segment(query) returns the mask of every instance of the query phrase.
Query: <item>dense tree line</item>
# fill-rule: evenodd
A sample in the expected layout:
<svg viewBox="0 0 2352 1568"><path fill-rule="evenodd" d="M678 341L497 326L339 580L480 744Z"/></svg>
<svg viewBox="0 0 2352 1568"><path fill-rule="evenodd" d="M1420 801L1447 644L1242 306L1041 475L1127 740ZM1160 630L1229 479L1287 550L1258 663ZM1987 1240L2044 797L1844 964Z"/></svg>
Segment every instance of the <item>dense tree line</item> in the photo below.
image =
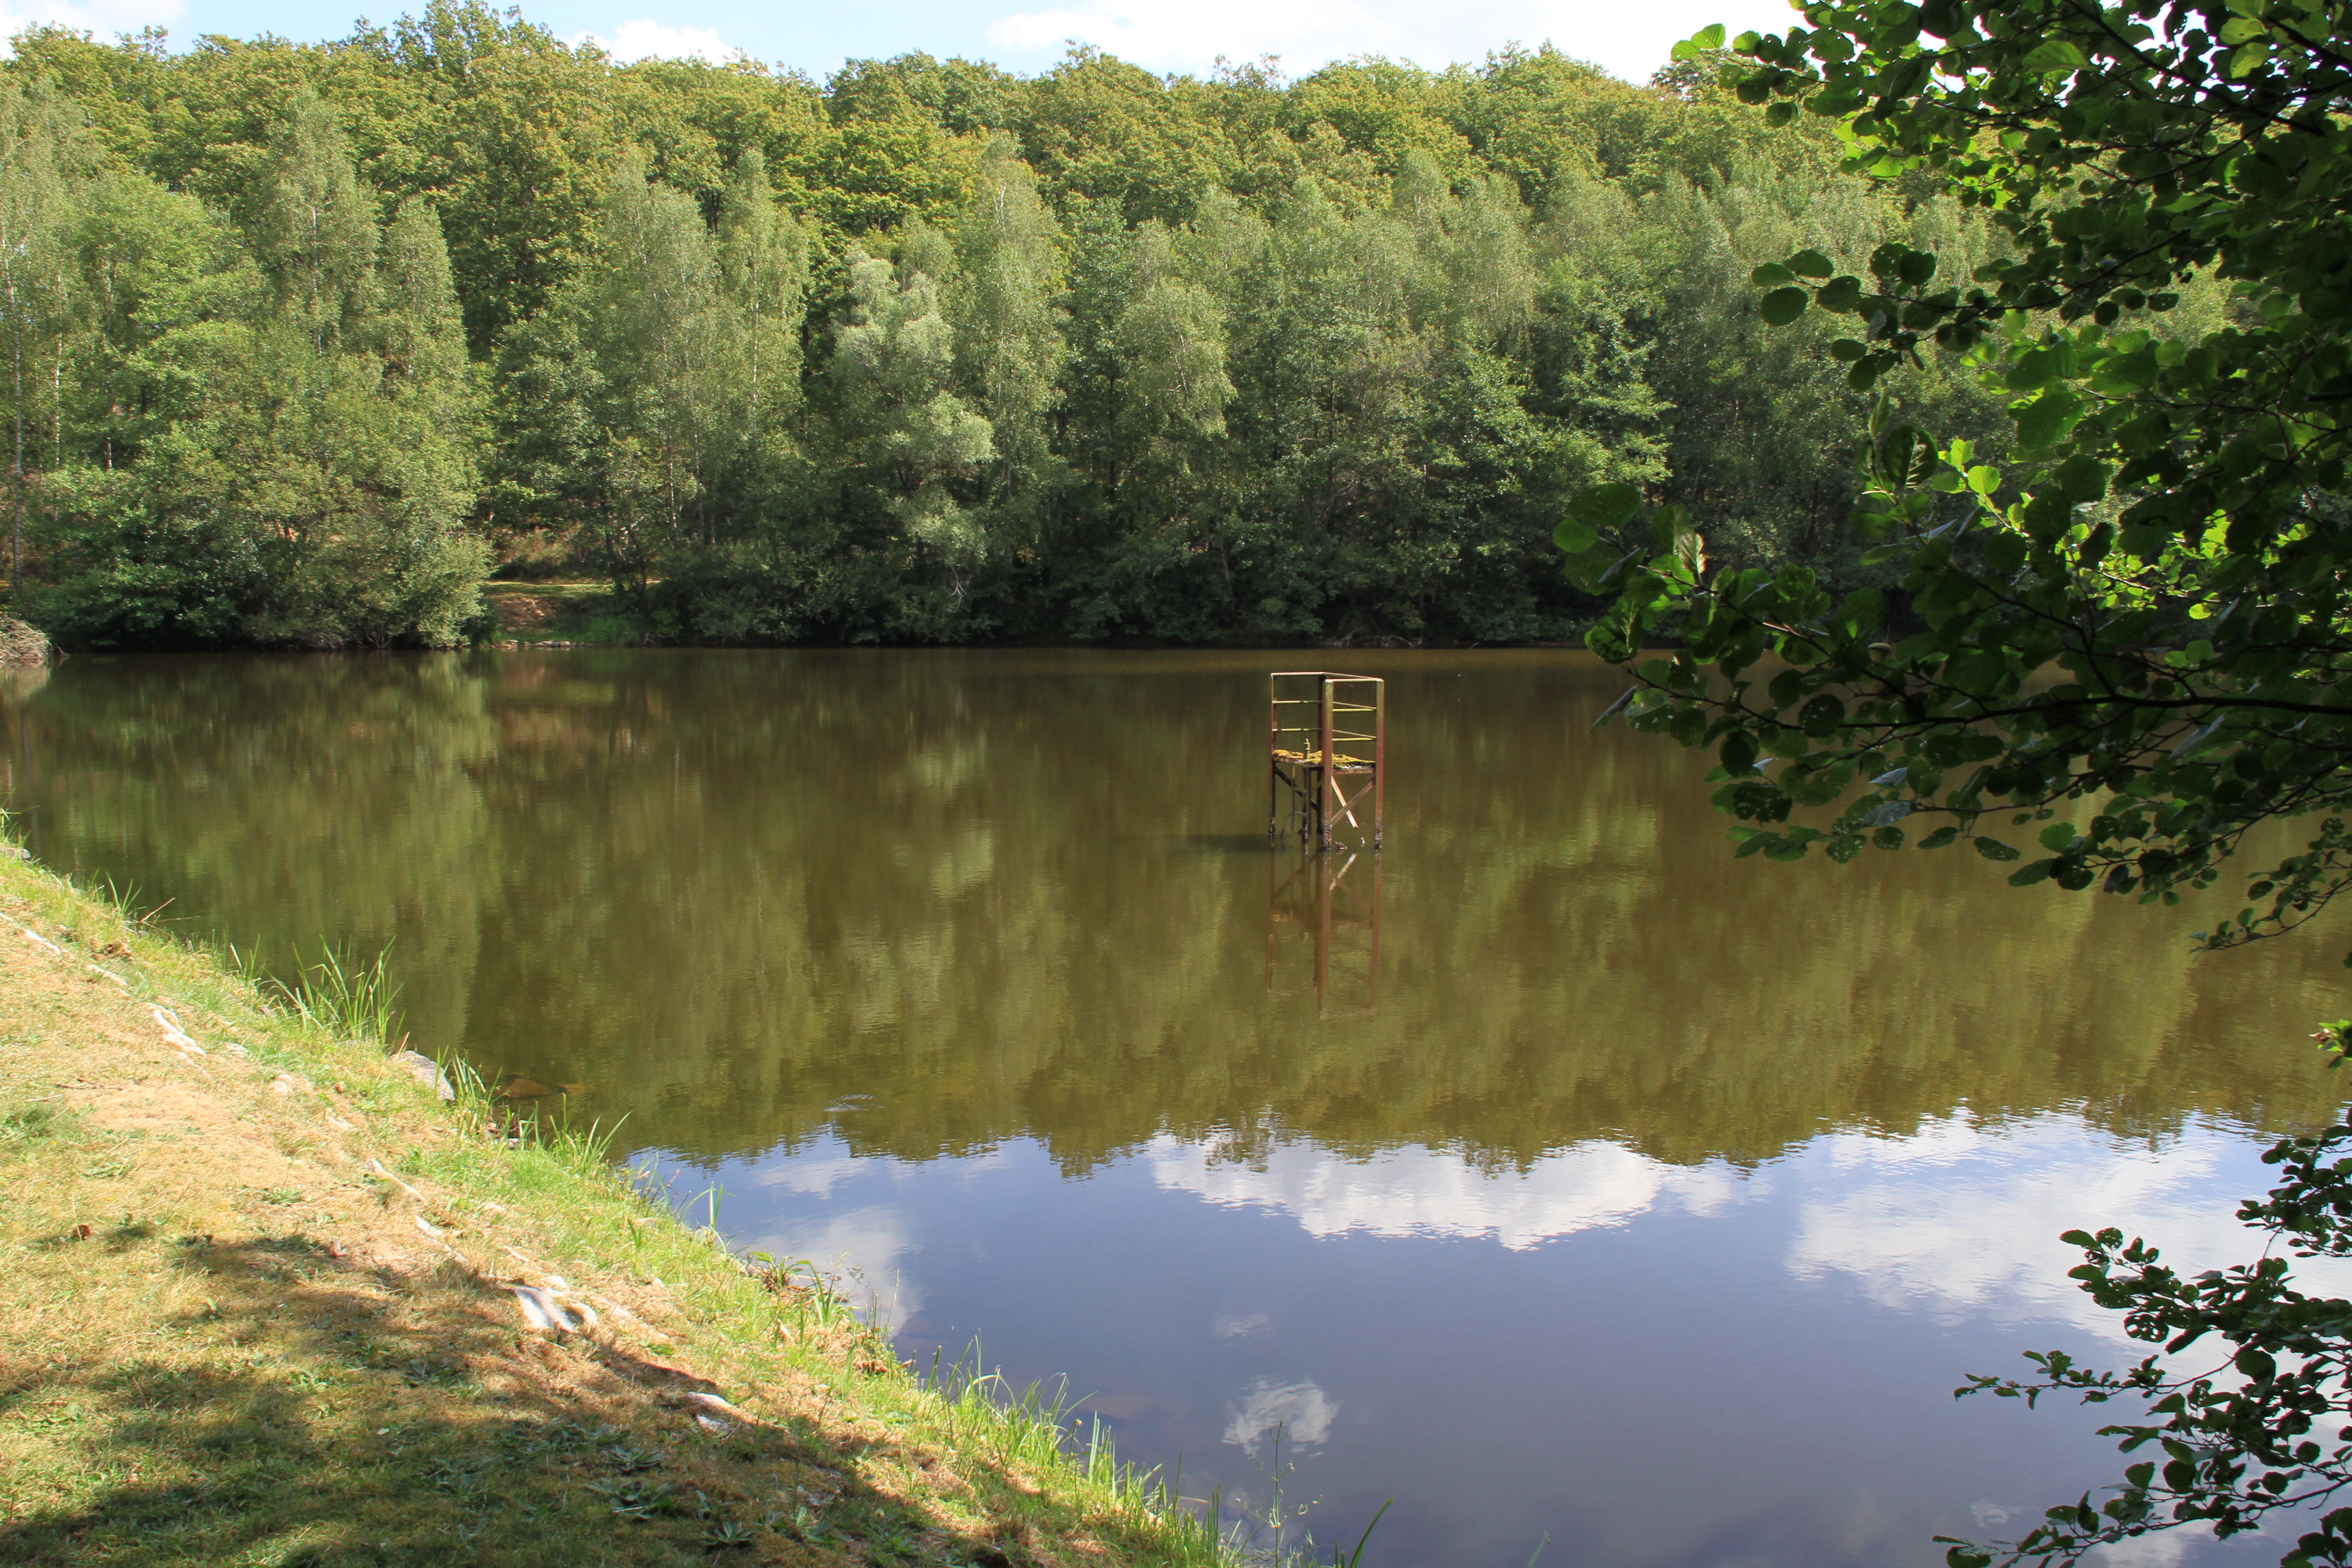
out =
<svg viewBox="0 0 2352 1568"><path fill-rule="evenodd" d="M1084 49L1039 78L922 56L852 63L823 84L747 62L618 64L480 5L436 5L421 17L323 46L26 34L0 84L0 315L6 330L11 574L21 608L66 642L101 646L449 643L481 630L477 583L488 571L575 570L608 579L648 634L677 638L930 641L1015 637L1537 638L1564 635L1595 613L1549 545L1566 497L1612 481L1708 510L1717 554L1867 574L1846 536L1858 395L1808 330L1768 331L1753 314L1749 271L1801 246L1858 256L1889 240L1967 256L1995 234L1930 184L1842 174L1833 137L1769 130L1696 62L1633 87L1547 48L1435 72L1370 58L1286 81L1268 64L1168 79ZM1897 394L1948 430L1995 422L1972 378L1929 365L1897 377Z"/></svg>

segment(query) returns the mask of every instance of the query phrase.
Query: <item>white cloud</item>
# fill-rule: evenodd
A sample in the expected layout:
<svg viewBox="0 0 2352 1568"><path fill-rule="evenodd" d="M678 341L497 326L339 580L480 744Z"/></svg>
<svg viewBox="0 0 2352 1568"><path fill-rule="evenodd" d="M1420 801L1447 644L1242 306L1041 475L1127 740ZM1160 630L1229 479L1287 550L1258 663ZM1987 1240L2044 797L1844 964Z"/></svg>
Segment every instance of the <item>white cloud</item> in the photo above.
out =
<svg viewBox="0 0 2352 1568"><path fill-rule="evenodd" d="M584 32L572 38L573 45L592 42L617 62L629 63L648 58L673 59L698 58L714 64L724 64L741 52L724 44L716 29L685 26L672 26L649 18L624 21L610 37Z"/></svg>
<svg viewBox="0 0 2352 1568"><path fill-rule="evenodd" d="M1326 1237L1358 1231L1383 1237L1491 1237L1515 1251L1578 1231L1619 1225L1666 1201L1702 1215L1727 1207L1751 1191L1722 1166L1689 1169L1664 1164L1612 1144L1585 1143L1535 1162L1528 1170L1483 1171L1455 1154L1418 1147L1387 1151L1365 1160L1349 1160L1306 1142L1279 1146L1257 1167L1212 1160L1204 1148L1162 1135L1143 1152L1159 1187L1194 1193L1214 1204L1270 1208L1291 1214L1310 1235Z"/></svg>
<svg viewBox="0 0 2352 1568"><path fill-rule="evenodd" d="M1800 22L1784 0L1655 0L1642 6L1592 0L1499 0L1477 7L1440 0L1208 0L1179 6L1152 0L1072 0L1069 4L1005 15L988 24L988 37L1008 50L1057 50L1066 39L1093 44L1130 61L1162 70L1202 70L1219 54L1241 61L1273 53L1293 75L1307 74L1327 61L1370 54L1411 60L1434 69L1457 61L1474 63L1511 41L1533 47L1549 40L1567 54L1600 64L1626 79L1640 81L1667 61L1673 43L1713 22L1723 22L1730 31L1783 29Z"/></svg>
<svg viewBox="0 0 2352 1568"><path fill-rule="evenodd" d="M183 0L7 0L0 5L0 37L10 40L29 26L49 24L85 32L102 39L152 26L167 27L183 17L187 8ZM13 54L13 47L0 46L0 55Z"/></svg>
<svg viewBox="0 0 2352 1568"><path fill-rule="evenodd" d="M2203 1537L2188 1528L2135 1538L2094 1549L2083 1561L2095 1568L2173 1568L2186 1560ZM2028 1527L2040 1521L2038 1518L2021 1521ZM2021 1528L2012 1533L2023 1534Z"/></svg>
<svg viewBox="0 0 2352 1568"><path fill-rule="evenodd" d="M920 1310L923 1298L919 1287L906 1276L906 1263L919 1249L904 1215L885 1206L868 1206L828 1216L822 1226L790 1228L741 1242L740 1251L765 1251L781 1261L805 1259L834 1280L835 1289L871 1321L893 1324L906 1321Z"/></svg>
<svg viewBox="0 0 2352 1568"><path fill-rule="evenodd" d="M751 1185L828 1199L840 1184L868 1174L867 1163L846 1153L828 1158L783 1159L771 1163L754 1165L738 1177Z"/></svg>
<svg viewBox="0 0 2352 1568"><path fill-rule="evenodd" d="M2120 1341L2122 1317L2096 1307L2065 1274L2082 1256L2056 1238L2064 1229L2111 1225L2150 1240L2183 1272L2248 1261L2261 1253L2264 1237L2234 1220L2235 1199L2255 1189L2260 1175L2233 1179L2223 1163L2241 1135L2194 1129L2158 1149L2119 1143L2067 1116L2053 1115L2013 1126L1980 1130L1960 1114L1900 1140L1843 1132L1824 1137L1799 1159L1796 1177L1807 1187L1788 1267L1800 1280L1849 1275L1875 1302L1952 1320L1985 1312L2004 1322L2059 1322ZM2352 1280L2344 1264L2307 1259L2295 1268L2303 1289L2338 1291ZM1816 1177L1803 1168L1817 1162L1830 1168Z"/></svg>
<svg viewBox="0 0 2352 1568"><path fill-rule="evenodd" d="M1263 1377L1253 1380L1229 1406L1223 1439L1255 1458L1265 1442L1279 1430L1285 1447L1299 1448L1318 1446L1327 1440L1340 1405L1310 1380L1277 1384Z"/></svg>

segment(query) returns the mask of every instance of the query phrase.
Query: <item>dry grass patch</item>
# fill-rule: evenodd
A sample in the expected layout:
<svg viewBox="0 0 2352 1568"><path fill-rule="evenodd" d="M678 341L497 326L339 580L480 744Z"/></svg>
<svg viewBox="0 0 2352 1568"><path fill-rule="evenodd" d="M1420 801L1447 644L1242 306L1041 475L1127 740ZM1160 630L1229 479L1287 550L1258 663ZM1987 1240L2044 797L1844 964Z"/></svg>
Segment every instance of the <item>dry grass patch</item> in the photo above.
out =
<svg viewBox="0 0 2352 1568"><path fill-rule="evenodd" d="M498 1110L478 1098L446 1104L373 1046L327 1038L203 954L157 938L56 879L15 861L0 863L0 1560L14 1564L774 1563L1096 1564L1215 1562L1207 1534L1108 1461L1073 1461L1054 1427L920 1387L833 1296L804 1282L751 1272L639 1194L576 1137L511 1145Z"/></svg>

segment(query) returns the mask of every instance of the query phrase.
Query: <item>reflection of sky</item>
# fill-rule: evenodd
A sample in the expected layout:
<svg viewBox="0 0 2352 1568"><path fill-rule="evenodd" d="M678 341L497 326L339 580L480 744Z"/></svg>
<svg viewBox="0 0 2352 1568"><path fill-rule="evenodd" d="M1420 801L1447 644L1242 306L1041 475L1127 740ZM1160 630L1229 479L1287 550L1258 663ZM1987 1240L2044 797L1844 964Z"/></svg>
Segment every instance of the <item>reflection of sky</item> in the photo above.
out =
<svg viewBox="0 0 2352 1568"><path fill-rule="evenodd" d="M1223 1440L1255 1458L1272 1436L1280 1434L1286 1447L1317 1447L1328 1439L1339 1405L1311 1380L1276 1384L1261 1376L1255 1379L1231 1402Z"/></svg>
<svg viewBox="0 0 2352 1568"><path fill-rule="evenodd" d="M2154 1239L2176 1265L2192 1270L2244 1261L2260 1253L2263 1239L2233 1219L2239 1188L2218 1181L2232 1142L2201 1134L2149 1144L2122 1143L2058 1113L1983 1129L1962 1114L1927 1124L1912 1136L1831 1133L1751 1175L1715 1162L1696 1168L1671 1165L1607 1142L1586 1142L1519 1168L1486 1169L1451 1152L1415 1146L1352 1159L1299 1142L1249 1163L1215 1160L1203 1145L1160 1136L1143 1153L1157 1184L1219 1205L1255 1206L1289 1215L1311 1236L1485 1237L1515 1251L1668 1210L1713 1218L1782 1190L1795 1196L1796 1231L1785 1265L1799 1283L1847 1278L1880 1305L1949 1320L1981 1312L2004 1322L2058 1321L2122 1339L2119 1317L2097 1309L2065 1274L2081 1255L2056 1238L2067 1229L2112 1226ZM2307 1289L2352 1289L2352 1268L2308 1261L2299 1268Z"/></svg>
<svg viewBox="0 0 2352 1568"><path fill-rule="evenodd" d="M2186 1269L2251 1259L2263 1244L2231 1214L2270 1174L2240 1133L2200 1124L2157 1142L2119 1142L2062 1112L1979 1126L1963 1112L1902 1136L1832 1132L1757 1169L1674 1165L1596 1141L1515 1167L1415 1145L1352 1158L1299 1140L1239 1162L1169 1135L1077 1180L1025 1141L961 1162L856 1158L836 1139L718 1172L732 1240L834 1272L918 1354L961 1354L976 1340L1014 1384L1055 1377L1116 1427L1123 1456L1249 1497L1272 1465L1295 1463L1335 1524L1399 1499L1381 1528L1395 1563L1522 1561L1538 1536L1580 1531L1591 1564L1716 1564L1728 1542L1768 1541L1742 1563L1934 1563L1933 1533L2012 1534L2053 1502L2112 1479L2120 1462L2093 1430L2108 1413L1949 1398L1965 1371L2023 1371L2017 1352L2067 1344L2123 1360L2119 1319L2096 1310L2064 1274L2080 1258L2057 1233L2110 1224L2149 1237ZM2111 1568L2237 1562L2238 1550L2170 1537L2097 1560ZM1717 1477L1699 1501L1673 1478L1696 1470ZM2298 1265L2306 1289L2352 1285ZM673 1185L698 1192L714 1178L700 1171Z"/></svg>
<svg viewBox="0 0 2352 1568"><path fill-rule="evenodd" d="M1839 1134L1819 1140L1797 1158L1818 1171L1804 1205L1788 1266L1801 1282L1846 1276L1883 1306L1927 1312L1945 1321L1979 1312L2011 1322L2054 1321L2122 1340L2120 1317L2098 1309L2065 1275L2082 1255L2055 1238L2065 1230L2111 1226L2154 1241L2175 1266L2190 1272L2249 1260L2261 1253L2264 1238L2234 1220L2235 1200L2252 1194L2221 1179L2234 1150L2216 1137L2193 1135L2154 1146L2120 1145L2064 1116L2048 1115L1989 1132L1956 1116L1906 1140ZM2307 1289L2319 1288L2343 1269L2313 1262L2299 1269Z"/></svg>
<svg viewBox="0 0 2352 1568"><path fill-rule="evenodd" d="M1196 1194L1214 1205L1259 1206L1293 1215L1309 1234L1321 1237L1357 1230L1379 1237L1488 1237L1514 1251L1595 1226L1621 1225L1665 1203L1700 1215L1717 1213L1740 1200L1745 1184L1721 1164L1688 1169L1663 1164L1612 1144L1589 1142L1536 1162L1526 1171L1484 1171L1455 1153L1414 1146L1351 1161L1305 1142L1280 1145L1260 1163L1213 1161L1203 1147L1164 1136L1154 1140L1143 1155L1160 1187Z"/></svg>

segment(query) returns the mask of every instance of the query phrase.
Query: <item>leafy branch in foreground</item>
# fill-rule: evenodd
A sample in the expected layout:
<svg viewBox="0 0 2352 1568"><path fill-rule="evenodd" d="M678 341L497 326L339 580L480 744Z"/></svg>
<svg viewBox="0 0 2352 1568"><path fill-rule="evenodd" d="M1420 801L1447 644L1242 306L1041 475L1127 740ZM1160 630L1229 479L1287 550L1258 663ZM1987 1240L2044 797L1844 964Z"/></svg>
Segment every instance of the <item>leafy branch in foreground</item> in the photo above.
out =
<svg viewBox="0 0 2352 1568"><path fill-rule="evenodd" d="M2305 1295L2293 1286L2288 1258L2267 1255L2252 1264L2182 1277L2144 1241L2107 1227L2094 1235L2076 1229L2063 1238L2084 1250L2086 1262L2069 1272L2101 1307L2122 1312L2130 1337L2162 1348L2123 1373L2083 1367L2063 1351L2029 1354L2042 1374L2031 1382L1972 1374L1959 1396L1986 1392L2034 1403L2042 1393L2070 1392L2095 1405L2126 1396L2144 1402L2146 1419L2102 1427L2127 1453L2152 1452L2126 1467L2124 1484L2096 1507L2089 1496L2050 1510L2033 1531L1994 1550L1951 1541L1951 1568L1985 1568L1995 1561L2071 1561L2094 1547L2184 1524L2205 1522L2221 1538L2245 1532L2282 1511L2314 1516L2283 1563L2289 1568L2352 1563L2352 1506L2319 1511L2352 1481L2352 1301ZM2266 1197L2243 1204L2239 1218L2267 1230L2298 1257L2352 1258L2352 1122L2341 1122L2315 1136L2283 1141L2263 1154L2284 1175ZM2352 1034L2352 1020L2328 1025L2318 1036L2340 1060Z"/></svg>
<svg viewBox="0 0 2352 1568"><path fill-rule="evenodd" d="M1832 595L1807 568L1711 567L1692 518L1621 485L1581 491L1555 534L1573 580L1614 600L1588 642L1637 681L1609 716L1717 751L1716 805L1738 819L1739 853L1783 858L1970 842L2012 881L2161 898L2212 883L2251 831L2274 818L2316 816L2306 847L2252 878L2248 905L2202 939L2219 948L2299 925L2352 883L2352 507L2346 492L2352 429L2352 8L2342 0L1812 4L1786 35L1740 37L1724 83L1780 124L1806 112L1833 121L1854 174L1948 191L1990 217L2006 249L1957 280L1939 256L1889 242L1851 273L1814 248L1756 269L1759 315L1782 326L1818 311L1854 323L1828 351L1876 401L1860 446L1862 496L1852 521L1895 586ZM2143 1419L2105 1429L2136 1455L2111 1497L2060 1506L2022 1540L1993 1549L1952 1542L1953 1567L2074 1560L2096 1546L2195 1522L2231 1537L2286 1513L2309 1525L2285 1564L2352 1563L2352 1507L2331 1507L2352 1479L2352 1302L2296 1290L2285 1257L2185 1278L2144 1242L2107 1229L2068 1234L2087 1257L2074 1277L2157 1353L2118 1374L2046 1352L2033 1381L1977 1377L1966 1392L2143 1401ZM2304 1257L2352 1257L2352 1120L2270 1151L2284 1179L2240 1214ZM1895 405L1882 378L1934 342L2005 396L2015 438L2003 454L1935 437ZM2187 327L2174 312L2189 289L2227 288L2224 319ZM1691 60L1724 41L1713 28L1676 50ZM2028 827L2037 856L1986 829ZM2323 1032L2340 1059L2352 1023Z"/></svg>
<svg viewBox="0 0 2352 1568"><path fill-rule="evenodd" d="M2009 251L1954 282L1937 256L1890 242L1851 274L1814 249L1757 269L1760 315L1785 323L1819 310L1854 323L1830 349L1863 389L1933 342L1961 355L2008 398L2015 444L1998 458L1930 437L1882 395L1862 445L1863 496L1853 521L1900 585L1833 596L1802 566L1710 571L1692 518L1671 506L1637 529L1642 495L1624 484L1583 491L1556 534L1575 580L1615 600L1589 641L1605 658L1632 664L1653 636L1678 631L1680 647L1639 663L1623 713L1632 726L1718 749L1717 805L1740 819L1741 852L1783 858L1970 841L1986 858L2021 864L2010 880L2161 898L2213 882L2251 828L2277 816L2318 816L2306 847L2252 877L2248 905L2203 937L2214 948L2297 925L2352 882L2352 508L2347 508L2347 405L2352 405L2352 19L2343 0L2230 0L2227 5L1937 2L1812 5L1785 36L1743 35L1725 82L1783 122L1801 111L1832 119L1857 174L1937 183L1990 216ZM2182 291L2202 274L2228 286L2227 321L2200 334L2168 330ZM2026 848L1986 831L2002 818L2034 834ZM1789 824L1797 807L1820 810L1819 826Z"/></svg>

